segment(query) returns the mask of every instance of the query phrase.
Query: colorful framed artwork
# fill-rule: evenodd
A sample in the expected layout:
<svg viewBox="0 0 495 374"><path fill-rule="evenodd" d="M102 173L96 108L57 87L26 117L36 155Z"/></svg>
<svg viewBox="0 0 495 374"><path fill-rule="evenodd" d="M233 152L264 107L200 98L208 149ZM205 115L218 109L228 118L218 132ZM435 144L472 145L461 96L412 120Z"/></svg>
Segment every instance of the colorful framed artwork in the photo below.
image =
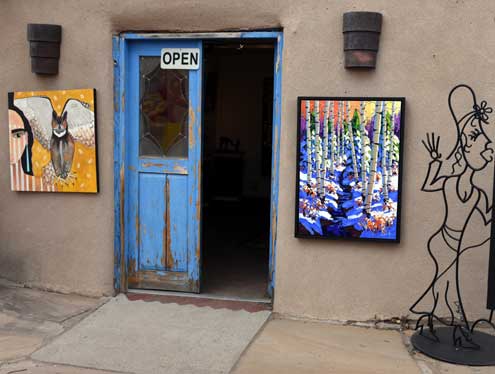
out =
<svg viewBox="0 0 495 374"><path fill-rule="evenodd" d="M96 143L96 93L94 89L78 89L73 90L26 92L12 92L8 94L8 112L10 159L10 182L12 191L65 192L98 193L97 141Z"/></svg>
<svg viewBox="0 0 495 374"><path fill-rule="evenodd" d="M298 118L297 123L298 135L295 236L302 238L347 239L400 242L400 208L405 98L356 98L334 97L298 97Z"/></svg>

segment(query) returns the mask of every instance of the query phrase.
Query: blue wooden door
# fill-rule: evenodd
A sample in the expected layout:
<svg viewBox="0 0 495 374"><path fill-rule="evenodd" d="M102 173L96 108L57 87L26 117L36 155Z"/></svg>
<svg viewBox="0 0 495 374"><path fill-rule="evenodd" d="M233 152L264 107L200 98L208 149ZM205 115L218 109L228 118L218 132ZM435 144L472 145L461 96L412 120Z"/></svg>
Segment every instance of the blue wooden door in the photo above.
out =
<svg viewBox="0 0 495 374"><path fill-rule="evenodd" d="M129 43L126 76L125 110L127 115L125 124L126 150L126 181L125 185L127 274L128 288L139 288L199 292L200 282L200 225L201 203L200 199L201 133L201 72L202 42L198 40L137 40ZM198 70L165 70L160 67L160 56L162 48L199 48L200 66Z"/></svg>

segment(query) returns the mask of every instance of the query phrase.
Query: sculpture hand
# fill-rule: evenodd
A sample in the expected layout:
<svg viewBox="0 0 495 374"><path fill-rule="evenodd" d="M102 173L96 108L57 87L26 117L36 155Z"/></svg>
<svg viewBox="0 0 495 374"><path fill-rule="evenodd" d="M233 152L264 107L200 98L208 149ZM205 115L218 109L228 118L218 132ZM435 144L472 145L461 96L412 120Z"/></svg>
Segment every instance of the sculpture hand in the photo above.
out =
<svg viewBox="0 0 495 374"><path fill-rule="evenodd" d="M426 142L422 139L422 143L429 153L433 161L441 160L442 154L438 153L440 137L438 135L436 138L434 133L429 134L428 132Z"/></svg>

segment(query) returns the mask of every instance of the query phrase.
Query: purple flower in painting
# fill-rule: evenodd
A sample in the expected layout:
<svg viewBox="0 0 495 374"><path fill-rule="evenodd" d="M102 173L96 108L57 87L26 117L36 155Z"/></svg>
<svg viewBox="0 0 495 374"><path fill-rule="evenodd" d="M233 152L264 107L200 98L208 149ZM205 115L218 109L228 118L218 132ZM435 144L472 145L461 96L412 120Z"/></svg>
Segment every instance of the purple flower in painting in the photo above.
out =
<svg viewBox="0 0 495 374"><path fill-rule="evenodd" d="M367 122L365 128L369 139L372 139L373 137L373 132L375 120L376 116L373 116L370 121Z"/></svg>
<svg viewBox="0 0 495 374"><path fill-rule="evenodd" d="M306 133L306 120L302 115L300 121L301 121L300 128L301 133L304 134Z"/></svg>
<svg viewBox="0 0 495 374"><path fill-rule="evenodd" d="M393 118L394 122L394 134L398 137L399 137L400 131L400 111L398 115L394 114Z"/></svg>

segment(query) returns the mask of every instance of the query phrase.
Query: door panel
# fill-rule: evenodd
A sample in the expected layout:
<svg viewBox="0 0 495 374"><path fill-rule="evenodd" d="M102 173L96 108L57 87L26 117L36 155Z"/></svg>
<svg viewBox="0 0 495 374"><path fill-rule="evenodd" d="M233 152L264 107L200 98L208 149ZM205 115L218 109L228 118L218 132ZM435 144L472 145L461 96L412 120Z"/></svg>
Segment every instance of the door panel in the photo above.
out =
<svg viewBox="0 0 495 374"><path fill-rule="evenodd" d="M185 271L187 267L188 225L187 206L187 201L182 192L187 190L187 176L181 175L169 175L167 178L167 187L169 194L167 197L167 202L169 206L168 212L174 212L167 215L167 221L169 229L167 233L168 246L167 257L167 266L174 271Z"/></svg>
<svg viewBox="0 0 495 374"><path fill-rule="evenodd" d="M164 193L166 181L166 175L162 174L143 173L139 173L139 199L138 204L139 208L139 269L150 270L166 270L164 263L166 251L164 247L166 243L166 227L164 218L168 209L165 198Z"/></svg>
<svg viewBox="0 0 495 374"><path fill-rule="evenodd" d="M127 164L126 177L126 241L128 260L128 287L133 288L145 288L199 292L200 280L200 205L201 120L200 116L201 90L201 70L163 70L160 66L161 48L199 48L201 53L201 41L148 40L144 41L134 41L129 45L126 96L129 116L126 121Z"/></svg>

